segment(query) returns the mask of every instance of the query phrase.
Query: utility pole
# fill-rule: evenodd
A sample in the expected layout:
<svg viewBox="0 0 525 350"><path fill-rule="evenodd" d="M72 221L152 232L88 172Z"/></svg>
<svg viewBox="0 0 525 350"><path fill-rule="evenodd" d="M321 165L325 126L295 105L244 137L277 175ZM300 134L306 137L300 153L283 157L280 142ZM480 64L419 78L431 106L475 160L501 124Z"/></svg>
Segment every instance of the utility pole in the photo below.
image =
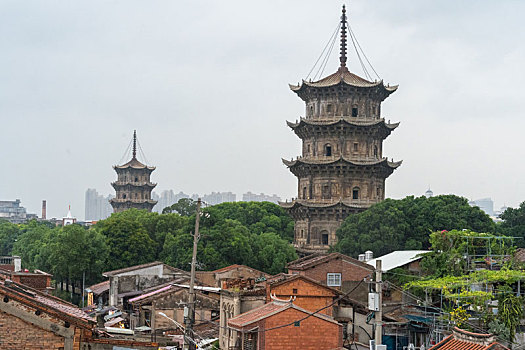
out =
<svg viewBox="0 0 525 350"><path fill-rule="evenodd" d="M199 226L200 216L201 200L199 197L197 203L196 215L195 228L193 244L193 248L190 279L188 304L187 308L188 312L184 320L185 325L184 340L184 349L192 350L196 350L195 339L193 329L195 318L195 293L194 288L195 278L196 260L197 250L199 238Z"/></svg>
<svg viewBox="0 0 525 350"><path fill-rule="evenodd" d="M375 330L375 344L377 350L377 346L382 344L382 264L381 260L376 260L376 291L379 303L378 310L375 314L375 321L376 325Z"/></svg>

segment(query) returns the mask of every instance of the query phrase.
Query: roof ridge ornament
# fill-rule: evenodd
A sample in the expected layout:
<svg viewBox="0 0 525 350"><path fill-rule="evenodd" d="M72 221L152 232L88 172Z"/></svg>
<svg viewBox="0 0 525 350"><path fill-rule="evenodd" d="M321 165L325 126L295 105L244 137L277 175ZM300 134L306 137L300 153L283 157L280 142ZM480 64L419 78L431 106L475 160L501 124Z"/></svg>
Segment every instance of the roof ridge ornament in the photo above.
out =
<svg viewBox="0 0 525 350"><path fill-rule="evenodd" d="M347 19L345 6L343 3L342 7L341 26L341 33L340 54L340 68L347 69L346 67L347 55L347 41L346 43L347 35L347 31L346 33L347 27L346 28Z"/></svg>

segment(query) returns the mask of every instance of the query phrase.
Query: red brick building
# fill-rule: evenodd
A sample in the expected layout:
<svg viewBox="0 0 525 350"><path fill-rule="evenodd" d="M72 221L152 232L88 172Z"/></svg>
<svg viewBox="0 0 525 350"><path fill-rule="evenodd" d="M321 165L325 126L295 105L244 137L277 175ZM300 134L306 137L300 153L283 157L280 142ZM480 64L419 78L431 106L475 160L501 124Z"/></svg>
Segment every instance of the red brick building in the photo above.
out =
<svg viewBox="0 0 525 350"><path fill-rule="evenodd" d="M289 274L296 274L308 277L323 284L346 292L351 290L360 282L367 278L372 277L375 269L366 263L340 253L322 254L317 253L291 262L287 266ZM353 294L353 298L362 301L367 301L368 286L363 283Z"/></svg>
<svg viewBox="0 0 525 350"><path fill-rule="evenodd" d="M333 309L331 305L340 293L334 289L323 285L307 277L299 275L295 275L288 278L283 277L282 279L272 283L268 283L266 288L267 294L266 302L271 302L272 295L280 299L286 300L291 297L295 305L313 312L325 308L320 312L329 316L333 316Z"/></svg>
<svg viewBox="0 0 525 350"><path fill-rule="evenodd" d="M342 326L330 317L323 314L317 314L313 315L308 311L290 302L280 301L272 301L272 302L228 320L228 326L237 332L236 344L228 344L228 348L248 350L266 350L277 349L282 350L293 349L311 350L335 349L343 346Z"/></svg>

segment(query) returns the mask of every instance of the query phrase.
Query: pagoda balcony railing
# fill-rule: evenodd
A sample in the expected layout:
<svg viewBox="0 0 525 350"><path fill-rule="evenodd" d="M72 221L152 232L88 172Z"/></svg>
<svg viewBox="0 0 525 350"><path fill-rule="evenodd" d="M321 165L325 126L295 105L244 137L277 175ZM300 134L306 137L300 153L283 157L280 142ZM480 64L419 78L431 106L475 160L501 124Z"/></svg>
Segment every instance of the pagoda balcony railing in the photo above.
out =
<svg viewBox="0 0 525 350"><path fill-rule="evenodd" d="M156 183L154 183L147 181L137 181L139 182L131 181L116 181L111 184L118 185L125 185L129 184L137 186L149 185L152 186L156 185Z"/></svg>
<svg viewBox="0 0 525 350"><path fill-rule="evenodd" d="M135 203L151 202L155 202L155 200L151 199L130 199L126 198L126 199L113 198L112 197L111 202L122 203L130 202Z"/></svg>
<svg viewBox="0 0 525 350"><path fill-rule="evenodd" d="M329 244L309 243L302 242L300 243L295 243L292 245L296 248L308 250L312 250L317 251L327 250L330 246Z"/></svg>
<svg viewBox="0 0 525 350"><path fill-rule="evenodd" d="M362 205L375 204L379 202L379 199L363 199L341 198L319 199L315 198L311 199L291 198L290 200L286 199L284 203L291 203L295 202L299 203L316 204L328 204L337 203L341 201L346 204L353 204Z"/></svg>
<svg viewBox="0 0 525 350"><path fill-rule="evenodd" d="M382 118L378 116L366 116L360 115L356 117L354 117L350 115L335 115L333 116L324 116L318 117L316 116L300 117L300 119L295 121L298 122L302 119L303 120L309 120L323 122L330 122L337 121L341 119L349 120L350 121L365 122L375 120L381 120Z"/></svg>
<svg viewBox="0 0 525 350"><path fill-rule="evenodd" d="M386 157L372 156L349 156L351 157L344 156L345 159L352 161L365 163L367 162L374 163L372 162L377 162L378 160L387 159ZM340 155L336 155L328 156L322 155L318 155L316 156L298 156L297 155L296 160L314 160L333 161L337 160L342 156ZM290 159L293 161L294 158Z"/></svg>

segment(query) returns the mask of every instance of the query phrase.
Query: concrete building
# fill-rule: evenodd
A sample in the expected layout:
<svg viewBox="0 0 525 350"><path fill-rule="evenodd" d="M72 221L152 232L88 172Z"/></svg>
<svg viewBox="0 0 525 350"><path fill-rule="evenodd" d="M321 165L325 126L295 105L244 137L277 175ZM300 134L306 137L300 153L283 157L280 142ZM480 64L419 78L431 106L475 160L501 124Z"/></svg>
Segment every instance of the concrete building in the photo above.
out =
<svg viewBox="0 0 525 350"><path fill-rule="evenodd" d="M158 196L154 191L152 194L152 198L158 202L152 210L161 214L163 209L177 203L180 199L185 198L189 198L190 196L181 191L179 193L175 194L173 190L165 190Z"/></svg>
<svg viewBox="0 0 525 350"><path fill-rule="evenodd" d="M136 131L134 131L133 140L132 159L124 165L117 165L113 167L119 178L112 185L116 192L116 197L110 200L111 205L113 208L114 212L121 212L130 208L143 209L150 211L158 203L151 198L151 193L156 184L150 181L150 175L155 169L155 167L146 166L137 159L137 144Z"/></svg>
<svg viewBox="0 0 525 350"><path fill-rule="evenodd" d="M288 122L288 125L302 141L302 155L291 160L282 161L298 179L298 196L290 202L280 204L288 211L295 221L294 247L302 254L308 254L313 252L326 251L337 242L336 231L348 215L360 212L385 199L385 181L401 163L388 160L383 154L383 142L399 124L387 122L381 117L381 103L391 94L397 90L397 86L386 85L381 81L369 81L350 72L346 66L346 37L347 21L344 6L341 20L341 44L340 66L335 73L317 81L303 81L298 85L290 85L291 90L306 103L305 117L295 122Z"/></svg>
<svg viewBox="0 0 525 350"><path fill-rule="evenodd" d="M109 201L115 196L109 195L105 197L101 195L94 189L87 189L85 195L85 221L96 221L105 219L110 216L113 211L113 209Z"/></svg>
<svg viewBox="0 0 525 350"><path fill-rule="evenodd" d="M275 194L271 195L267 195L263 193L257 194L256 194L249 191L248 192L243 194L243 201L252 201L261 202L265 201L274 203L278 204L281 200L281 198Z"/></svg>
<svg viewBox="0 0 525 350"><path fill-rule="evenodd" d="M20 199L16 199L15 201L0 201L0 219L4 219L12 223L24 223L27 219L27 213L26 208L22 207Z"/></svg>
<svg viewBox="0 0 525 350"><path fill-rule="evenodd" d="M494 216L494 203L492 199L490 198L481 198L483 199L472 200L474 201L469 201L470 206L477 206L487 214L490 216Z"/></svg>

